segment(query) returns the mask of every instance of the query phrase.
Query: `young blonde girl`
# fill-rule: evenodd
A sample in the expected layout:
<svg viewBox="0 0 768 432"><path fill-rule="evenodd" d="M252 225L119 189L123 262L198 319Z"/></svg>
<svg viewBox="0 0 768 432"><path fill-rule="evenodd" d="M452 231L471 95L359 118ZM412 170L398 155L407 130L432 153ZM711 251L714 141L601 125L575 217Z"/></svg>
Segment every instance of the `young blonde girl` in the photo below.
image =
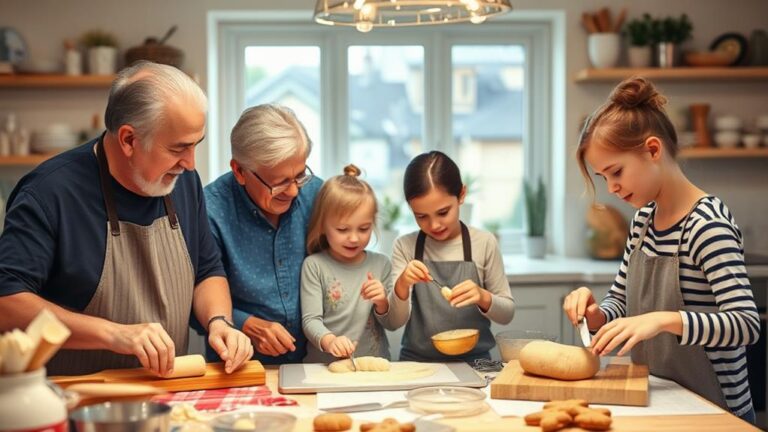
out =
<svg viewBox="0 0 768 432"><path fill-rule="evenodd" d="M420 230L398 238L394 245L392 258L393 272L397 276L391 308L399 327L407 321L399 360L436 361L474 360L480 358L490 358L489 350L496 344L490 329L491 320L504 325L510 322L514 314L514 303L504 269L500 251L494 236L490 233L464 225L459 219L459 209L467 193L457 165L444 153L434 151L417 156L409 163L404 176L404 192ZM439 332L461 328L479 329L479 341L473 350L461 356L447 356L437 351L431 343L431 336ZM446 300L441 293L441 285L451 288L450 298Z"/></svg>
<svg viewBox="0 0 768 432"><path fill-rule="evenodd" d="M589 118L583 129L578 150L579 165L590 187L594 189L587 167L606 182L608 191L639 210L635 213L622 264L608 294L598 306L589 288L583 287L572 292L564 301L564 311L574 325L586 316L589 329L597 332L592 341L592 351L603 356L623 344L618 354L631 353L633 361L648 365L652 374L672 379L746 420L754 422L754 413L747 375L745 346L758 340L760 331L758 315L743 260L742 235L727 207L719 198L709 195L688 180L675 160L678 148L676 133L664 110L665 98L644 78L631 78L617 85L607 102Z"/></svg>
<svg viewBox="0 0 768 432"><path fill-rule="evenodd" d="M366 182L358 178L360 170L352 164L344 168L344 174L327 180L317 195L308 229L307 246L309 255L303 263L301 282L302 323L304 332L309 342L305 362L328 362L354 354L358 356L374 356L390 359L389 348L384 328L393 329L389 313L389 297L391 289L391 264L386 256L365 250L375 226L377 203L373 190Z"/></svg>

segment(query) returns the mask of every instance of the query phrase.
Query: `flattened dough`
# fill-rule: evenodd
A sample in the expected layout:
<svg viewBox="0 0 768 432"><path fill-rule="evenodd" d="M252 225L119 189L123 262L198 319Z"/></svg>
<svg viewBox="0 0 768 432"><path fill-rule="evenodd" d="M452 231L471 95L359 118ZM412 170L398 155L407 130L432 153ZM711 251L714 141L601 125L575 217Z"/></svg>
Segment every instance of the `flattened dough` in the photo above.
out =
<svg viewBox="0 0 768 432"><path fill-rule="evenodd" d="M355 359L355 366L357 366L357 371L364 372L375 372L388 371L390 368L390 361L384 358L371 356L363 356ZM354 372L356 371L352 364L352 359L344 359L333 362L328 366L328 371L336 373L341 373Z"/></svg>
<svg viewBox="0 0 768 432"><path fill-rule="evenodd" d="M390 362L390 370L386 371L347 373L337 373L331 372L326 368L308 374L303 381L304 383L317 384L323 384L344 385L348 384L354 380L364 379L366 383L375 383L373 384L407 381L427 377L435 374L437 366L432 365L428 363L408 362Z"/></svg>

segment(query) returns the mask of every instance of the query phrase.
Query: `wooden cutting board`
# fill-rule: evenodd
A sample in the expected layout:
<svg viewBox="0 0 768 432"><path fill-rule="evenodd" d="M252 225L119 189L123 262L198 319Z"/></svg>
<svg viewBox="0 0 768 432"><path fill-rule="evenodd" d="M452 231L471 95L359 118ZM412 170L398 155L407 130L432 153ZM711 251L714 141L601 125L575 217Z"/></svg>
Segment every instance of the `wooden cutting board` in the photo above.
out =
<svg viewBox="0 0 768 432"><path fill-rule="evenodd" d="M518 360L511 360L491 384L491 398L498 399L531 400L542 401L573 399L583 399L591 403L599 403L620 405L647 406L649 401L648 396L648 367L639 365L610 363L602 368L595 377L587 380L571 381L565 381L531 375L524 372L520 365Z"/></svg>
<svg viewBox="0 0 768 432"><path fill-rule="evenodd" d="M70 385L78 383L129 383L146 384L172 392L180 391L201 390L259 385L265 384L265 369L259 361L251 360L239 370L227 375L224 369L224 363L207 363L205 375L192 377L167 379L159 378L143 368L131 369L120 369L104 370L93 374L76 376L58 376L50 377L51 381L64 388Z"/></svg>

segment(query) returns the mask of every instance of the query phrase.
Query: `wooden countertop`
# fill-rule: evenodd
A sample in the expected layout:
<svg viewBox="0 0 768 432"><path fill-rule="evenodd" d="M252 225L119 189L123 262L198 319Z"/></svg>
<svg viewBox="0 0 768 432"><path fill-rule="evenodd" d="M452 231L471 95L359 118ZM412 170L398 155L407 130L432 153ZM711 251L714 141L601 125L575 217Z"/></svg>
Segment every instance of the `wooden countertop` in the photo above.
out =
<svg viewBox="0 0 768 432"><path fill-rule="evenodd" d="M704 431L708 432L723 431L731 432L742 431L760 431L757 428L730 414L725 413L711 415L683 416L615 417L611 431L632 431L643 432L654 431L699 432ZM512 432L516 431L531 432L540 431L540 427L527 427L521 417L499 417L491 408L481 414L470 417L440 420L440 422L453 426L457 431L480 432ZM312 394L292 394L286 396L295 400L304 408L316 409L316 396ZM274 393L278 393L278 369L273 366L267 366L266 384ZM300 432L313 431L311 418L303 418L298 421L293 431ZM351 430L356 432L360 429L357 421ZM579 431L579 428L566 428L561 431Z"/></svg>

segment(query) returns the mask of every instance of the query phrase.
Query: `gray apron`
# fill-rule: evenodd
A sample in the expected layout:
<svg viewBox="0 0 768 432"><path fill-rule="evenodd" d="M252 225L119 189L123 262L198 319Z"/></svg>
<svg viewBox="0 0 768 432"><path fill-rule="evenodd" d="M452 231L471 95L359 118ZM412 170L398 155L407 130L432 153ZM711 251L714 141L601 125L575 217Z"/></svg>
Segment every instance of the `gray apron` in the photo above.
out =
<svg viewBox="0 0 768 432"><path fill-rule="evenodd" d="M91 300L82 313L87 315L96 316L121 324L160 323L174 342L177 356L186 354L188 346L188 331L194 287L194 272L176 212L169 195L163 197L167 215L154 220L150 226L142 226L118 220L107 159L104 151L102 134L97 146L100 180L108 217L105 259L99 283ZM92 373L105 369L142 367L136 356L119 354L104 350L61 350L47 365L47 372L51 375L76 375Z"/></svg>
<svg viewBox="0 0 768 432"><path fill-rule="evenodd" d="M681 234L677 249L673 256L649 256L642 251L642 244L652 219L652 212L642 229L638 243L629 258L626 283L627 303L627 316L635 316L655 311L670 311L677 312L681 310L712 313L718 311L717 307L705 306L685 306L680 288L678 255L687 223L691 214L699 202L697 201L683 222ZM653 338L639 343L630 351L633 363L649 365L650 374L673 380L728 411L728 407L714 369L702 345L680 345L677 336L663 331Z"/></svg>
<svg viewBox="0 0 768 432"><path fill-rule="evenodd" d="M490 321L481 314L477 306L454 308L442 295L439 288L434 283L416 283L412 289L411 298L412 311L404 332L400 360L425 361L470 361L480 358L490 359L489 351L494 345L494 340L490 328ZM482 287L476 265L472 260L470 235L466 226L461 222L461 231L464 261L448 261L438 262L423 259L426 235L423 231L418 234L415 251L415 259L424 263L435 280L450 287L454 286L466 280L471 280ZM460 356L448 356L436 350L431 341L431 336L444 331L463 328L478 329L480 333L479 341L473 350Z"/></svg>

